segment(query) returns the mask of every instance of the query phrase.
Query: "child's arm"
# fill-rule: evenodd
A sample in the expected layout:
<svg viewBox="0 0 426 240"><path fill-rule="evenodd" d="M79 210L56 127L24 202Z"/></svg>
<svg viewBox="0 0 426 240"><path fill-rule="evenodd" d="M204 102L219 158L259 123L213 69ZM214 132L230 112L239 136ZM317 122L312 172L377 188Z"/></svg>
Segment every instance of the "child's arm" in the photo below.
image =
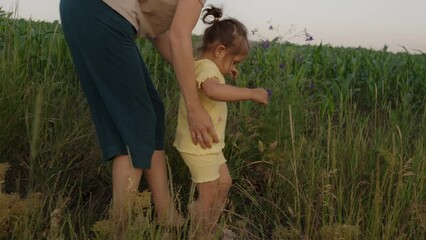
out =
<svg viewBox="0 0 426 240"><path fill-rule="evenodd" d="M268 94L266 90L262 88L253 88L255 89L237 87L225 84L221 84L217 78L211 78L206 80L202 83L201 87L205 94L210 98L217 101L222 101L226 102L246 100L251 100L263 104L268 104Z"/></svg>

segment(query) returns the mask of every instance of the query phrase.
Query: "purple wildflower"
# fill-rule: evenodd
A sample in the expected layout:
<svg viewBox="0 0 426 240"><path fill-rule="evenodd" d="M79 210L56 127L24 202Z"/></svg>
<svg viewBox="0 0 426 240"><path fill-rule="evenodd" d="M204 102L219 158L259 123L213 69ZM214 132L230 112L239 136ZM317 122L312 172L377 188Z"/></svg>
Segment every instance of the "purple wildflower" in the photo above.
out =
<svg viewBox="0 0 426 240"><path fill-rule="evenodd" d="M286 64L285 63L281 63L280 65L279 63L279 67L282 71L283 70L286 68Z"/></svg>
<svg viewBox="0 0 426 240"><path fill-rule="evenodd" d="M268 40L264 41L262 41L262 46L264 49L268 49L270 46L270 41Z"/></svg>
<svg viewBox="0 0 426 240"><path fill-rule="evenodd" d="M309 85L310 90L311 89L314 89L315 87L315 85L313 81L311 81Z"/></svg>
<svg viewBox="0 0 426 240"><path fill-rule="evenodd" d="M268 95L268 99L270 99L272 95L272 90L270 89L266 89Z"/></svg>
<svg viewBox="0 0 426 240"><path fill-rule="evenodd" d="M305 41L308 41L309 42L314 40L314 37L308 33L306 31L305 33Z"/></svg>

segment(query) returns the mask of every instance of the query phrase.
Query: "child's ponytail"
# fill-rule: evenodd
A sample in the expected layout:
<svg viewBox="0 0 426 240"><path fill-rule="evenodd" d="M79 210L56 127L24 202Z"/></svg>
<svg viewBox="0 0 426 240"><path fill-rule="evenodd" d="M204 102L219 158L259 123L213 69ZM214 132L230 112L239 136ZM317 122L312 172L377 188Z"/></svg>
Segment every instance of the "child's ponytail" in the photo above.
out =
<svg viewBox="0 0 426 240"><path fill-rule="evenodd" d="M209 7L211 8L207 8L203 10L204 14L203 13L202 21L206 24L214 24L214 23L219 21L223 14L221 8L217 8L212 6ZM210 16L214 17L212 18L214 19L206 19Z"/></svg>

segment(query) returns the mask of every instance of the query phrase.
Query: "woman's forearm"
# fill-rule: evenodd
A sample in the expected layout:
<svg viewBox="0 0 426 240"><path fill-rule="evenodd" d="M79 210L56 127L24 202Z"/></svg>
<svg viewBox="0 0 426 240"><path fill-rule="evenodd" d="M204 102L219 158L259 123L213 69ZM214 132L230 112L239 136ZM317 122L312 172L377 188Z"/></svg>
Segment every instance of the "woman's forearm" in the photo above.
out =
<svg viewBox="0 0 426 240"><path fill-rule="evenodd" d="M170 38L171 54L172 58L172 62L179 85L186 104L187 108L191 108L193 106L199 106L200 104L199 98L197 92L194 69L194 61L192 53L192 42L191 35L177 34L173 34L173 31L169 36Z"/></svg>
<svg viewBox="0 0 426 240"><path fill-rule="evenodd" d="M184 98L187 109L189 110L193 107L197 108L201 106L197 92L194 69L193 49L192 40L192 32L199 18L202 5L196 0L179 0L178 3L173 21L169 33L170 49L172 62L179 85Z"/></svg>

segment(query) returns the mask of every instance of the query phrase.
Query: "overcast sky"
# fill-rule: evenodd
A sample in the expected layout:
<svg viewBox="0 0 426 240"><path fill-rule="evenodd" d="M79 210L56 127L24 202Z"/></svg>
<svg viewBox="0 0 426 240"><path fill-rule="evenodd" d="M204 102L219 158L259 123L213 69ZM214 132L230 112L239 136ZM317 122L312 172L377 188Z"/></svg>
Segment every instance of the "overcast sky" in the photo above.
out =
<svg viewBox="0 0 426 240"><path fill-rule="evenodd" d="M426 53L426 0L320 0L295 0L291 1L283 0L207 0L207 4L222 6L226 15L236 18L243 22L249 30L259 29L259 36L266 38L272 38L283 34L285 40L294 36L296 32L302 31L306 28L314 37L312 44L319 44L322 40L323 44L330 44L334 46L360 47L382 49L385 44L389 46L390 51L403 51L402 45L411 51L420 50ZM19 17L50 21L59 20L58 10L59 0L0 0L0 6L3 10L16 12L16 6L18 6L17 16ZM193 33L200 34L203 28L203 24L198 24ZM291 42L303 43L303 38L290 38ZM294 29L293 33L284 35L289 29ZM271 24L275 30L268 29Z"/></svg>

